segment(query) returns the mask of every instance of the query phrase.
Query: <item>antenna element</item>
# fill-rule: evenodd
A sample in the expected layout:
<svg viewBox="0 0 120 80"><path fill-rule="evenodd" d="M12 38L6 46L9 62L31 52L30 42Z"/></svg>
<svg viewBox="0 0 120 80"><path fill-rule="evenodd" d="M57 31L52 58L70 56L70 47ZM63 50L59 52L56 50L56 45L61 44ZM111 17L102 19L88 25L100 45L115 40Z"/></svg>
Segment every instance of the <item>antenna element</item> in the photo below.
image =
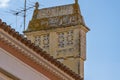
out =
<svg viewBox="0 0 120 80"><path fill-rule="evenodd" d="M26 0L25 0L24 7L24 30L25 32L26 22Z"/></svg>

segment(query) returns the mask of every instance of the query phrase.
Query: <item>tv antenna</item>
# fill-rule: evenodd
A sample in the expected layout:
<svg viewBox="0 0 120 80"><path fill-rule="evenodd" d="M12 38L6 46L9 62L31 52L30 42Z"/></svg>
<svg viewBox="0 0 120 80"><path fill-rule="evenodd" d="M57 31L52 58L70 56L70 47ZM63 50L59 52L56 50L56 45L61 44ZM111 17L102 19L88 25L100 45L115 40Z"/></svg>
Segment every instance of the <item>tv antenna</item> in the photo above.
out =
<svg viewBox="0 0 120 80"><path fill-rule="evenodd" d="M26 15L27 11L35 7L33 4L31 7L27 7L27 0L24 0L24 8L19 10L14 11L16 10L10 10L11 12L9 13L13 13L11 14L16 15L16 28L17 26L17 16L22 16L23 18L24 24L23 22L24 26L24 30L25 32L26 24Z"/></svg>

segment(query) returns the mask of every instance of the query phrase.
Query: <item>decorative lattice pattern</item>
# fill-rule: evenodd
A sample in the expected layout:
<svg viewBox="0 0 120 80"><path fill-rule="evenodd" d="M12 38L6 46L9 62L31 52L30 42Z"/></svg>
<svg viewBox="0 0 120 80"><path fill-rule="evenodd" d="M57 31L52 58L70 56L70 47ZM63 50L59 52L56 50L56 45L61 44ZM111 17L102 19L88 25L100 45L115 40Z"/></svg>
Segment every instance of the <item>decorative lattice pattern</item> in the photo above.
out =
<svg viewBox="0 0 120 80"><path fill-rule="evenodd" d="M35 43L36 46L39 46L41 42L41 37L40 36L36 36L35 39L34 43Z"/></svg>
<svg viewBox="0 0 120 80"><path fill-rule="evenodd" d="M71 30L72 31L62 32L58 33L58 44L59 48L62 48L73 45L73 31Z"/></svg>
<svg viewBox="0 0 120 80"><path fill-rule="evenodd" d="M49 34L44 35L36 36L34 41L35 45L46 49L49 48Z"/></svg>
<svg viewBox="0 0 120 80"><path fill-rule="evenodd" d="M46 48L44 49L49 48L49 35L47 34L48 35L44 35L43 38L43 48Z"/></svg>

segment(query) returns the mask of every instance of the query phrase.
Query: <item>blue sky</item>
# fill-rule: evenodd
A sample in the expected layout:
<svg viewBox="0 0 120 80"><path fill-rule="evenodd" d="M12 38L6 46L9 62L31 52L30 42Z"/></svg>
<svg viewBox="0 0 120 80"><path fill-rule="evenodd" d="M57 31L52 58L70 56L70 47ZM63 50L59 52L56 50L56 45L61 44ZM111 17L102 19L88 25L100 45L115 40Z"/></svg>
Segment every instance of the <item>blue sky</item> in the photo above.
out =
<svg viewBox="0 0 120 80"><path fill-rule="evenodd" d="M120 1L118 0L79 0L79 3L81 10L83 16L87 26L92 30L88 32L87 37L87 59L85 63L85 80L120 80L120 74L119 70L120 66L120 36L119 38L120 30L119 32L120 28ZM18 31L22 32L23 28L23 18L20 16L17 17L17 28L16 25L16 16L12 15L13 12L10 11L13 10L22 9L24 5L24 0L0 0L0 18L8 24L10 25ZM72 3L75 1L73 0L28 0L29 2L27 3L32 4L34 4L35 1L39 1L40 5L40 8L60 5ZM34 9L32 9L28 12L27 17L27 22L29 21L32 15L32 10ZM30 6L32 5L27 5ZM34 3L31 3L32 2Z"/></svg>

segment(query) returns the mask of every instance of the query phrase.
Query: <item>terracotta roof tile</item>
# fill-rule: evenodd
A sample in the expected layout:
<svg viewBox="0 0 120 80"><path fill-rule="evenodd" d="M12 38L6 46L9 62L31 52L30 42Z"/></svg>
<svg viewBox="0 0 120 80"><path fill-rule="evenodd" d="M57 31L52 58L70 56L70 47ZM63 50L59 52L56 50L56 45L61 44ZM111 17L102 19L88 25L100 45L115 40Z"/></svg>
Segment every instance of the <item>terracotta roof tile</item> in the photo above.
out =
<svg viewBox="0 0 120 80"><path fill-rule="evenodd" d="M41 49L40 47L36 46L34 46L36 45L30 42L32 41L28 40L26 40L28 39L24 37L24 35L18 33L20 32L16 32L15 29L12 28L4 22L2 22L1 18L0 20L0 29L2 29L3 30L16 39L31 49L44 58L54 65L56 66L63 71L72 77L76 80L83 80L79 75L74 72L64 65L58 61L48 54Z"/></svg>

